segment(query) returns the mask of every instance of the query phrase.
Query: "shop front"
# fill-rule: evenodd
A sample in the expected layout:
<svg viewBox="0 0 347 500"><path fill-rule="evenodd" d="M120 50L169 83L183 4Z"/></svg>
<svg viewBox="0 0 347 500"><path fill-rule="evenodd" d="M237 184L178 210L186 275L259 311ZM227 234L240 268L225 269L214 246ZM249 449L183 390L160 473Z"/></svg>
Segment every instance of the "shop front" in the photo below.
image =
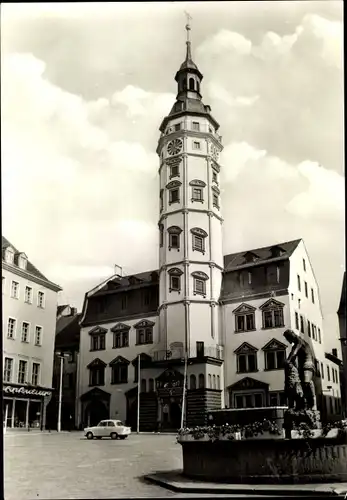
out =
<svg viewBox="0 0 347 500"><path fill-rule="evenodd" d="M3 423L6 419L6 428L40 429L45 429L46 419L46 408L51 398L52 393L52 389L43 388L29 385L7 384L3 386Z"/></svg>

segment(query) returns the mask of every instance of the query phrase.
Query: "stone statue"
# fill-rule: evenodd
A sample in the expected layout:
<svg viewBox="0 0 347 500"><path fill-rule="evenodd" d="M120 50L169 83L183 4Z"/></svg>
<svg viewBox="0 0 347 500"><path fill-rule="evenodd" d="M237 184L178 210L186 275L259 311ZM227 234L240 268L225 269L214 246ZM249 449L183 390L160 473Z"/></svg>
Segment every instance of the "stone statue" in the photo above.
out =
<svg viewBox="0 0 347 500"><path fill-rule="evenodd" d="M315 367L313 359L313 354L311 348L307 342L293 332L292 330L288 329L283 334L286 340L292 345L292 349L286 361L285 373L286 377L285 386L285 393L291 408L310 410L317 411L315 388L313 378L315 371Z"/></svg>

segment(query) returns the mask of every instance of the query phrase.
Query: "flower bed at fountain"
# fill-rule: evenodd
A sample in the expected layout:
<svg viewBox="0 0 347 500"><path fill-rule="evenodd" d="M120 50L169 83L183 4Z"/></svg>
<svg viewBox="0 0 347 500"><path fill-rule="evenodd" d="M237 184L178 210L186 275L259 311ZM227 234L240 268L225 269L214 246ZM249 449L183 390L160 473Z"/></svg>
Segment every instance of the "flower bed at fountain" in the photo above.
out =
<svg viewBox="0 0 347 500"><path fill-rule="evenodd" d="M188 477L201 480L237 483L294 483L317 482L336 482L347 481L347 422L337 422L324 426L318 430L311 430L307 424L300 424L294 432L294 438L285 440L283 432L273 421L264 421L246 425L230 425L199 427L191 429L181 429L176 440L181 444L183 452L183 474Z"/></svg>

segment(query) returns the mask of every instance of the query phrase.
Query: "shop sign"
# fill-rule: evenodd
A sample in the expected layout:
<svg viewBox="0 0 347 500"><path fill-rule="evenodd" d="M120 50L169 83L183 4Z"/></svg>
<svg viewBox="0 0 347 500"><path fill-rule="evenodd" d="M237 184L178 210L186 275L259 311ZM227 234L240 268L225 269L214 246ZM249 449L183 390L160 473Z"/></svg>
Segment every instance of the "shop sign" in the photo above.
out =
<svg viewBox="0 0 347 500"><path fill-rule="evenodd" d="M4 386L2 391L6 394L20 395L29 396L39 396L43 397L51 395L51 392L49 391L40 390L36 389L31 389L23 386L19 387L13 386Z"/></svg>

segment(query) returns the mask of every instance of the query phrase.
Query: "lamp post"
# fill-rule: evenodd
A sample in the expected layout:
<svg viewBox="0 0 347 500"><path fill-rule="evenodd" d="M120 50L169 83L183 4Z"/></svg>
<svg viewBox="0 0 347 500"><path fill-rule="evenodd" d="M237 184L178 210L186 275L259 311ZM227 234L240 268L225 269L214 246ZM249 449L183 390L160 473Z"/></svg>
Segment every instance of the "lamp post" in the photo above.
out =
<svg viewBox="0 0 347 500"><path fill-rule="evenodd" d="M137 434L139 434L140 422L140 389L141 391L140 384L141 379L140 376L140 371L141 365L140 366L141 361L140 358L140 353L138 356L138 378L137 397Z"/></svg>
<svg viewBox="0 0 347 500"><path fill-rule="evenodd" d="M59 387L58 407L58 411L57 432L61 432L61 417L62 399L62 395L63 375L63 369L64 359L67 355L63 353L57 353L57 355L60 360L60 366Z"/></svg>

